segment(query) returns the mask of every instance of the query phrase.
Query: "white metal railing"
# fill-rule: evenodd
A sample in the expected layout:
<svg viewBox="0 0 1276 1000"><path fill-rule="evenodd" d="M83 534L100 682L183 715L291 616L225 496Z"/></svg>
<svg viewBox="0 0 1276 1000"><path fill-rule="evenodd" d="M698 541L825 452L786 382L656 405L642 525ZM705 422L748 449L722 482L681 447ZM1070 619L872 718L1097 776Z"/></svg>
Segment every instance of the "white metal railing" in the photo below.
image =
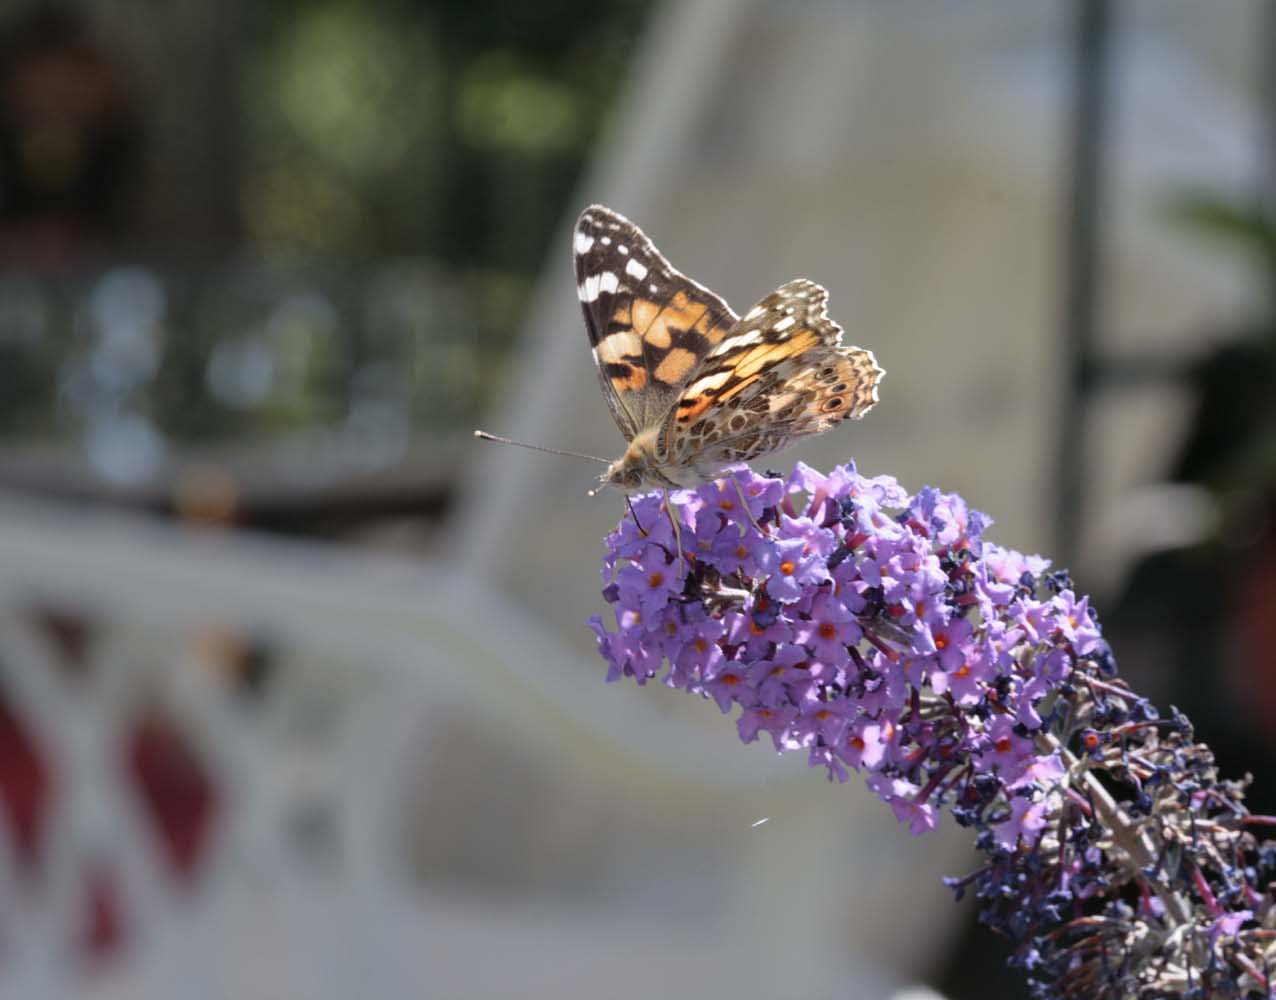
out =
<svg viewBox="0 0 1276 1000"><path fill-rule="evenodd" d="M0 690L39 758L43 775L34 858L19 850L11 824L0 823L0 993L25 998L89 995L146 997L350 996L359 982L385 996L419 995L382 955L378 931L404 893L403 851L394 849L397 789L386 767L404 758L412 689L392 683L394 654L368 641L355 671L348 652L298 626L307 602L276 603L298 569L263 576L261 553L236 571L231 567L250 545L92 513L78 516L17 503L0 515ZM266 643L275 662L259 690L243 682L237 653L253 642ZM161 742L149 756L153 787L149 806L139 774L142 738ZM49 614L84 638L73 656L49 628ZM368 637L345 621L331 624L352 644ZM156 817L155 802L177 816L167 833Z"/></svg>

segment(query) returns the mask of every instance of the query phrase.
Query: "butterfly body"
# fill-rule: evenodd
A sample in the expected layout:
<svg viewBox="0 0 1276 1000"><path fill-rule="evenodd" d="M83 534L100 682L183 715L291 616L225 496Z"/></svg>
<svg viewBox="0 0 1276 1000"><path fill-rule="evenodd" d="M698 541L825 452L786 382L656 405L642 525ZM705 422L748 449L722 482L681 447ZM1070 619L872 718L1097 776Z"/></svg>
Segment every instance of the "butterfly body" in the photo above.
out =
<svg viewBox="0 0 1276 1000"><path fill-rule="evenodd" d="M884 373L869 350L841 345L842 330L825 315L826 290L802 278L784 284L739 318L720 297L674 269L636 225L611 209L596 205L586 209L576 224L574 244L578 292L604 396L629 447L606 469L600 481L628 491L652 487L691 487L712 479L722 468L781 449L799 437L821 433L848 418L860 418L877 400L877 385Z"/></svg>
<svg viewBox="0 0 1276 1000"><path fill-rule="evenodd" d="M712 478L718 467L702 468L694 464L671 463L659 447L660 427L651 427L636 434L621 457L612 462L600 478L602 483L629 491L652 487L675 488L691 488Z"/></svg>

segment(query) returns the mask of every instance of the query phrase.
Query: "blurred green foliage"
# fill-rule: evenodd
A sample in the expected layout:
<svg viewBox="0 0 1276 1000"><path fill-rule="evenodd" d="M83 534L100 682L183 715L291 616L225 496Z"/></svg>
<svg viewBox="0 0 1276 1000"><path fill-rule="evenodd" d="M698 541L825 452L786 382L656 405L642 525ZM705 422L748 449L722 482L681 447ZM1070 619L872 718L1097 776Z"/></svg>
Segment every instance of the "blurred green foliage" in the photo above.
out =
<svg viewBox="0 0 1276 1000"><path fill-rule="evenodd" d="M1276 317L1276 205L1266 205L1259 199L1240 199L1199 191L1188 191L1173 199L1168 206L1168 216L1190 234L1241 254L1250 260L1270 293L1269 310Z"/></svg>
<svg viewBox="0 0 1276 1000"><path fill-rule="evenodd" d="M596 6L555 0L531 4L502 0L428 2L285 1L251 7L250 49L243 90L247 132L243 216L249 238L263 246L341 255L425 254L457 267L507 270L525 276L534 270L625 77L650 0L622 0Z"/></svg>
<svg viewBox="0 0 1276 1000"><path fill-rule="evenodd" d="M266 254L290 253L353 262L410 256L429 274L436 307L418 310L417 335L433 342L428 371L450 370L475 401L497 376L554 230L625 79L651 0L620 0L599 6L559 0L529 4L512 0L438 0L425 4L394 0L287 0L252 7L246 35L252 42L243 79L244 145L242 216L246 237ZM433 385L434 407L417 402L418 420L444 424L473 412ZM372 330L387 310L368 294Z"/></svg>

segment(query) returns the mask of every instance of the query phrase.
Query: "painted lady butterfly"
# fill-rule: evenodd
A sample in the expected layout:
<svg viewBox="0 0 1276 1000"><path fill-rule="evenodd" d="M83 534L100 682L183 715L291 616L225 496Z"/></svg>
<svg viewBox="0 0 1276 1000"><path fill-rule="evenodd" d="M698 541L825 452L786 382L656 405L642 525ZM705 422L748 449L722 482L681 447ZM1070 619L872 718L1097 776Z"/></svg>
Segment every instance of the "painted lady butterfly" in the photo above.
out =
<svg viewBox="0 0 1276 1000"><path fill-rule="evenodd" d="M586 325L605 398L629 447L601 476L602 482L628 491L646 487L690 487L711 479L725 466L782 449L798 437L822 433L849 417L860 418L877 402L877 385L884 373L868 349L841 346L842 329L826 316L827 291L805 278L788 281L739 318L720 297L674 269L636 225L607 207L594 204L581 214L574 232L575 270Z"/></svg>

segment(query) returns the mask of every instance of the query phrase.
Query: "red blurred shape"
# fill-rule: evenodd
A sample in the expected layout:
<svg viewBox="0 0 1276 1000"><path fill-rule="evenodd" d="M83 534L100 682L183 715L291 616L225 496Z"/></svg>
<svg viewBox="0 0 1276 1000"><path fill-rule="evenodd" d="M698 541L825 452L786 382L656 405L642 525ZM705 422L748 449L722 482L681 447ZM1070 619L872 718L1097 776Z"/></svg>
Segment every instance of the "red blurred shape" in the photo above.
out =
<svg viewBox="0 0 1276 1000"><path fill-rule="evenodd" d="M80 955L96 961L111 957L125 941L125 927L114 879L103 869L94 869L86 875L77 946Z"/></svg>
<svg viewBox="0 0 1276 1000"><path fill-rule="evenodd" d="M128 743L128 764L149 818L159 833L173 870L182 878L191 878L205 850L218 808L216 790L206 770L176 726L158 712L151 712L140 720Z"/></svg>
<svg viewBox="0 0 1276 1000"><path fill-rule="evenodd" d="M0 805L11 828L14 846L19 863L26 869L33 869L39 861L41 835L50 797L51 781L49 770L11 704L0 691Z"/></svg>

